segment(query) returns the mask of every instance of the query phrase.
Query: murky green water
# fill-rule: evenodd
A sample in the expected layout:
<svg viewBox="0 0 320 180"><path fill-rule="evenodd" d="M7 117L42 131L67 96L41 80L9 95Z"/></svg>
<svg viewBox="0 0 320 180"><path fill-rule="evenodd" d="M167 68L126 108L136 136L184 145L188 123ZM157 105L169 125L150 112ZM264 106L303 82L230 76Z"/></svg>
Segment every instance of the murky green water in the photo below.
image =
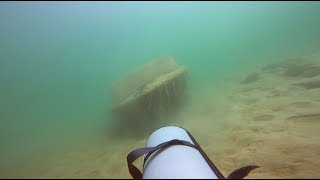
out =
<svg viewBox="0 0 320 180"><path fill-rule="evenodd" d="M270 62L277 58L292 57L318 52L320 47L320 3L316 2L151 2L19 2L0 2L0 99L0 177L42 177L59 164L43 170L45 159L31 163L29 154L35 154L31 159L39 158L42 153L56 154L70 142L77 142L84 146L87 141L82 139L107 136L107 132L113 126L110 119L111 97L111 88L116 81L153 58L165 55L172 55L179 64L185 65L188 69L190 96L197 101L199 94L209 88L225 87L228 80L236 80L246 76L246 72L255 71L256 66ZM78 177L69 171L58 175L51 171L50 177ZM20 166L28 162L33 168L32 173ZM219 91L212 91L212 96L225 96ZM118 176L105 173L105 178ZM123 177L126 172L120 171L118 177ZM109 165L104 169L118 169ZM104 177L91 174L86 177ZM121 144L129 144L134 142L117 142ZM127 151L136 146L128 146ZM68 148L70 153L76 149ZM114 144L107 144L110 149Z"/></svg>

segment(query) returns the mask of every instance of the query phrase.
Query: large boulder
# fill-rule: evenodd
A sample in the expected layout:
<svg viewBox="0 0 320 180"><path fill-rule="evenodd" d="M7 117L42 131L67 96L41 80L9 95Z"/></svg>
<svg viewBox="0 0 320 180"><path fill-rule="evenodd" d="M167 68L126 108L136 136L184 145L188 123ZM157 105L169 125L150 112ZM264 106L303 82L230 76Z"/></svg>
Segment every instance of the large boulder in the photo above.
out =
<svg viewBox="0 0 320 180"><path fill-rule="evenodd" d="M173 58L169 56L170 57L163 57L152 60L143 66L117 82L114 86L112 94L113 100L113 106L112 110L115 123L115 131L117 132L121 131L121 134L134 135L143 135L150 132L159 127L166 121L170 114L174 113L180 106L185 94L186 76L186 68L183 66L178 66Z"/></svg>

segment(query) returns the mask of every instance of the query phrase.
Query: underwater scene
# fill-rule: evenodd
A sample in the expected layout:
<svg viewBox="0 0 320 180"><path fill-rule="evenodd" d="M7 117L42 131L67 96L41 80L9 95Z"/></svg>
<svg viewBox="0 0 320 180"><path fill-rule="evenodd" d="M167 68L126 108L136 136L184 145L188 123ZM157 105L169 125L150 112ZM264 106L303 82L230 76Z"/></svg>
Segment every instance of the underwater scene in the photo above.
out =
<svg viewBox="0 0 320 180"><path fill-rule="evenodd" d="M251 164L259 166L245 178L320 178L320 2L143 2L0 2L0 178L132 178L128 170L127 155L134 149L145 147L149 136L157 129L170 125L182 127L188 130L223 175L230 174L234 169ZM138 165L142 170L142 161Z"/></svg>

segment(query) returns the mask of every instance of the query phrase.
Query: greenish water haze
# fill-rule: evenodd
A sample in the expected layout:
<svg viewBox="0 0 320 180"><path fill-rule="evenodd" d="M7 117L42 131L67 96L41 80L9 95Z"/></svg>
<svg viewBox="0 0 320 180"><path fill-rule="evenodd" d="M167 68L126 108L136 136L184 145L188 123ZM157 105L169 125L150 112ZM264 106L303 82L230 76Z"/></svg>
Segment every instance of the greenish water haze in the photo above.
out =
<svg viewBox="0 0 320 180"><path fill-rule="evenodd" d="M172 55L179 64L185 65L189 71L191 94L205 88L209 82L218 85L224 81L224 77L251 67L269 59L316 51L320 46L320 2L315 2L0 2L0 100L0 159L15 157L9 161L19 160L18 154L34 147L50 146L72 137L90 136L107 130L110 126L111 88L114 82L136 68L153 58L164 55ZM0 168L5 165L2 160Z"/></svg>

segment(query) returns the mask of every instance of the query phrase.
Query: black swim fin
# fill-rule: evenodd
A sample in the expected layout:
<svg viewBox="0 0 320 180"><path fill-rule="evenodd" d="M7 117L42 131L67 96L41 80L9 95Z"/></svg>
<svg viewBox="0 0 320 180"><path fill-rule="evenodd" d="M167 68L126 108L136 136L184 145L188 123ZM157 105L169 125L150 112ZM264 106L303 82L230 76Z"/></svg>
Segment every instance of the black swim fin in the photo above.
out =
<svg viewBox="0 0 320 180"><path fill-rule="evenodd" d="M251 165L247 166L246 166L238 169L232 172L227 178L228 179L242 179L248 175L253 169L259 168L259 166Z"/></svg>

